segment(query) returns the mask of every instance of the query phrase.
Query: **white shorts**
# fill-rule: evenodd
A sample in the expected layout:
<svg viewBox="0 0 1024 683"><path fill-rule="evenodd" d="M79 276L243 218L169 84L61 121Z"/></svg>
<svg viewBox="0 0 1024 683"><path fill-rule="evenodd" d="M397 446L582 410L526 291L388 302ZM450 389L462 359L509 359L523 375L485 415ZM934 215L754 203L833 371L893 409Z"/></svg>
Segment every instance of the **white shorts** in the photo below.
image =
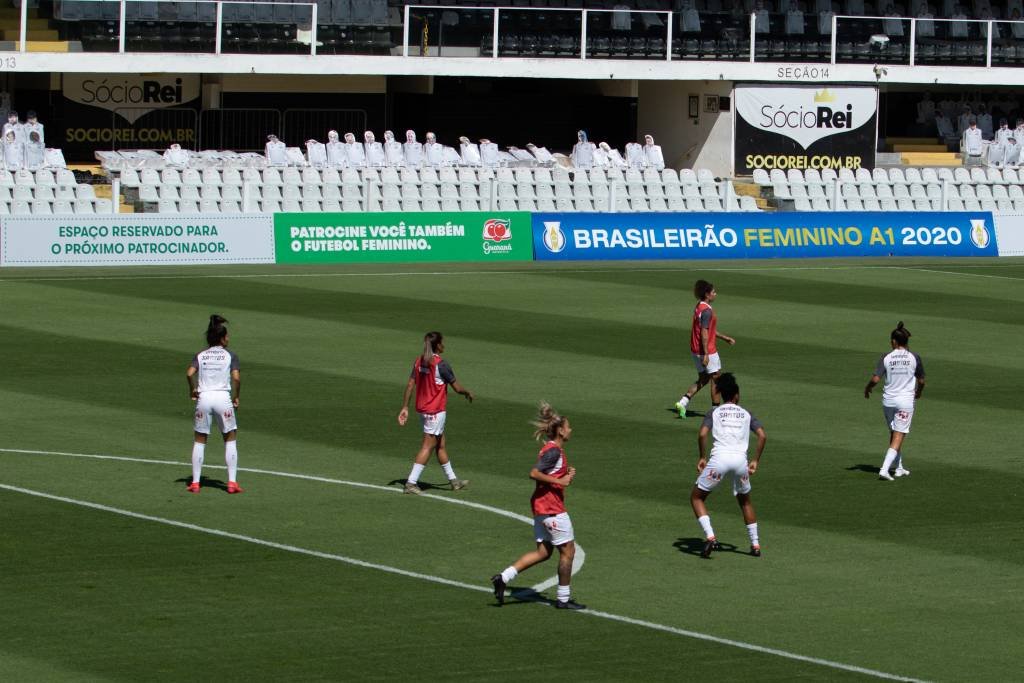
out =
<svg viewBox="0 0 1024 683"><path fill-rule="evenodd" d="M747 494L751 492L747 460L744 454L735 455L729 454L713 454L696 481L696 486L706 492L711 492L719 485L724 477L731 474L732 478L734 495Z"/></svg>
<svg viewBox="0 0 1024 683"><path fill-rule="evenodd" d="M432 414L423 413L419 413L423 429L423 433L428 435L439 436L443 435L446 421L446 411Z"/></svg>
<svg viewBox="0 0 1024 683"><path fill-rule="evenodd" d="M883 406L883 412L886 423L891 431L905 434L909 433L914 411L913 409L905 409L894 407Z"/></svg>
<svg viewBox="0 0 1024 683"><path fill-rule="evenodd" d="M211 430L211 416L215 417L222 433L226 434L237 429L237 422L234 407L232 403L230 392L215 391L217 392L205 392L200 395L196 404L194 426L194 432L209 435Z"/></svg>
<svg viewBox="0 0 1024 683"><path fill-rule="evenodd" d="M535 538L538 543L549 542L554 546L560 546L574 540L573 527L567 511L554 515L535 515L534 520L534 530Z"/></svg>
<svg viewBox="0 0 1024 683"><path fill-rule="evenodd" d="M708 363L706 367L703 364L703 357L698 354L692 354L695 366L699 374L712 374L721 370L722 366L719 354L715 353L709 354Z"/></svg>

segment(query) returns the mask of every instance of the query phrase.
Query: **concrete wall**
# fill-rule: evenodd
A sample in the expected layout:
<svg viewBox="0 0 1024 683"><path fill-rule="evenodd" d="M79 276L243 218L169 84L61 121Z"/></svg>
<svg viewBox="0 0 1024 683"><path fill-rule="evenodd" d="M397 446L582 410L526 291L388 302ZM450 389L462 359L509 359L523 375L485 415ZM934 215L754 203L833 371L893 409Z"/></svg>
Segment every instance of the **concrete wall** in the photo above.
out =
<svg viewBox="0 0 1024 683"><path fill-rule="evenodd" d="M637 140L642 141L644 134L651 134L662 147L666 165L676 168L708 168L717 175L732 175L732 151L733 115L731 106L729 112L711 113L705 111L706 97L731 97L733 85L732 81L638 81L638 123ZM698 110L696 119L689 116L689 96L698 96Z"/></svg>

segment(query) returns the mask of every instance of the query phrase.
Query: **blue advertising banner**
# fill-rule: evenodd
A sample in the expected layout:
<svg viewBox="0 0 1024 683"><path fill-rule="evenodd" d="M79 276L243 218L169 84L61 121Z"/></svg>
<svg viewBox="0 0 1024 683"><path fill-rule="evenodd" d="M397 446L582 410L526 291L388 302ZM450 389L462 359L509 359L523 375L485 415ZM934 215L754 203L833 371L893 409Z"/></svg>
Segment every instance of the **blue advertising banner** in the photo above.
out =
<svg viewBox="0 0 1024 683"><path fill-rule="evenodd" d="M993 219L991 212L852 212L823 213L797 212L757 213L623 213L613 214L579 213L533 214L534 251L536 260L626 260L904 256L998 256Z"/></svg>

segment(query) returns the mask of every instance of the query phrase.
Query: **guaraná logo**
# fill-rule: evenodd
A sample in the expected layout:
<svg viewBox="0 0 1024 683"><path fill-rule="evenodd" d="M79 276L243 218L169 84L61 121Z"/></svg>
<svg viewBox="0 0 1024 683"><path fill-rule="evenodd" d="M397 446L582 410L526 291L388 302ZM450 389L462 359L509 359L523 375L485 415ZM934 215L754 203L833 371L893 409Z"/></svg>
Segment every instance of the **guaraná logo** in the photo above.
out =
<svg viewBox="0 0 1024 683"><path fill-rule="evenodd" d="M985 223L985 219L971 219L971 226L970 237L973 244L980 249L984 249L990 244L990 235Z"/></svg>
<svg viewBox="0 0 1024 683"><path fill-rule="evenodd" d="M549 222L545 220L542 240L543 244L548 251L552 253L558 253L564 250L566 246L566 238L560 226L560 222L554 221Z"/></svg>
<svg viewBox="0 0 1024 683"><path fill-rule="evenodd" d="M485 221L483 228L483 239L490 241L499 243L507 240L511 240L512 236L509 219L498 219L492 218Z"/></svg>

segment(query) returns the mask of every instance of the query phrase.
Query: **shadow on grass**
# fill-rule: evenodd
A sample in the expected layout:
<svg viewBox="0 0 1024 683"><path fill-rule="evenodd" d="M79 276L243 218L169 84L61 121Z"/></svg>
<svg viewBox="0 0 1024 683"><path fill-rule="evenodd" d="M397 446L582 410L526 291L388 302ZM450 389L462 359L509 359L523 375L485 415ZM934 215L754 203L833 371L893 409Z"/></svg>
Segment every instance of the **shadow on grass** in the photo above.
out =
<svg viewBox="0 0 1024 683"><path fill-rule="evenodd" d="M707 414L701 411L697 411L686 409L686 417L703 417ZM671 413L675 416L678 416L678 410L674 406L666 408L666 411Z"/></svg>
<svg viewBox="0 0 1024 683"><path fill-rule="evenodd" d="M555 604L555 600L550 599L541 594L529 587L520 587L520 588L509 586L508 588L509 594L506 598L504 605L495 602L491 603L493 607L511 606L520 605L541 603L553 607ZM511 597L512 601L508 602Z"/></svg>
<svg viewBox="0 0 1024 683"><path fill-rule="evenodd" d="M215 488L227 492L227 485L224 481L217 479L212 479L205 476L201 476L200 483L201 488ZM185 484L186 486L192 482L191 476L177 478L174 483Z"/></svg>
<svg viewBox="0 0 1024 683"><path fill-rule="evenodd" d="M441 490L446 491L452 490L450 484L437 485L421 480L416 485L423 491ZM395 485L404 487L407 480L404 478L388 481L387 486L395 486Z"/></svg>
<svg viewBox="0 0 1024 683"><path fill-rule="evenodd" d="M880 468L876 465L863 464L859 464L844 468L848 471L855 472L860 472L869 473L873 475L877 476Z"/></svg>
<svg viewBox="0 0 1024 683"><path fill-rule="evenodd" d="M680 537L672 544L679 552L693 556L700 557L706 539L695 537ZM746 550L742 550L736 545L719 541L719 548L712 553L729 552L736 553L745 555L749 554Z"/></svg>

